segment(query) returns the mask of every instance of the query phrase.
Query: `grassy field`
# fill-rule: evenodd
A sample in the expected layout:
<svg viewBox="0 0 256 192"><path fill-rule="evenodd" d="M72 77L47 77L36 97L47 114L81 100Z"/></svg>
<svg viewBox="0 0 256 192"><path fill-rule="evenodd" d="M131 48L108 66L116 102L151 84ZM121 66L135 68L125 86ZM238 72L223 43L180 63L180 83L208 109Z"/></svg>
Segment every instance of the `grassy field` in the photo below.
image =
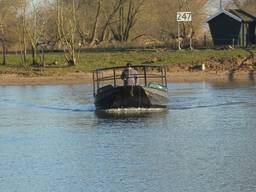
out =
<svg viewBox="0 0 256 192"><path fill-rule="evenodd" d="M90 52L82 52L79 54L78 65L70 67L65 63L64 57L62 53L47 53L45 56L46 63L46 67L40 70L40 73L47 75L61 75L70 72L88 72L94 69L101 67L109 67L123 65L130 61L133 64L141 64L150 63L167 65L178 64L199 64L212 57L217 58L230 58L239 56L244 57L249 55L249 52L243 49L227 50L212 50L214 49L196 50L190 51L186 50L180 51L176 51L159 49L157 50L143 50L121 51L112 51ZM9 54L7 57L8 64L5 66L0 65L0 73L13 73L18 72L24 70L20 64L20 56L15 54ZM250 50L256 54L256 48ZM0 56L0 61L2 60L2 56ZM34 68L35 72L39 70ZM31 58L30 54L27 58ZM53 65L54 62L58 64Z"/></svg>

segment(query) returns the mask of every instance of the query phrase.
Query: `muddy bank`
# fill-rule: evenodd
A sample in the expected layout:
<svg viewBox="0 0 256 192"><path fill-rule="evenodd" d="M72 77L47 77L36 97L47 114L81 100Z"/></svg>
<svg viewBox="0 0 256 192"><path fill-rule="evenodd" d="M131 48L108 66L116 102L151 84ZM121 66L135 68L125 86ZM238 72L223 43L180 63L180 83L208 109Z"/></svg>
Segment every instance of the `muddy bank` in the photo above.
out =
<svg viewBox="0 0 256 192"><path fill-rule="evenodd" d="M0 85L48 85L67 84L74 84L91 83L92 81L92 74L88 73L72 73L61 76L32 76L26 76L15 74L4 74L0 75Z"/></svg>
<svg viewBox="0 0 256 192"><path fill-rule="evenodd" d="M173 64L167 65L167 72L168 82L174 82L197 81L254 81L256 78L256 57L252 54L248 57L242 57L221 59L212 57L205 61L189 64ZM28 76L14 73L8 73L0 74L0 85L40 85L63 84L73 84L92 83L92 73L77 72L75 73L69 73L65 75L53 75L49 76L43 75L32 75Z"/></svg>
<svg viewBox="0 0 256 192"><path fill-rule="evenodd" d="M169 72L168 75L168 82L183 82L202 81L209 81L209 82L213 81L215 82L220 81L224 82L237 81L255 81L256 77L256 71L234 71L236 72L229 71L217 72L213 71L203 72L197 72L193 71L195 72Z"/></svg>
<svg viewBox="0 0 256 192"><path fill-rule="evenodd" d="M191 72L199 72L197 71L212 72L218 73L227 72L233 72L248 71L252 71L256 70L256 56L252 53L250 56L246 57L223 58L218 58L212 57L204 61L199 61L195 63L189 64L177 64L169 65L167 68L168 72L182 72L186 71Z"/></svg>
<svg viewBox="0 0 256 192"><path fill-rule="evenodd" d="M256 78L256 72L250 71L234 71L236 72L222 71L223 72L209 71L205 72L205 71L178 71L174 72L167 72L168 82L182 82L205 81L254 81ZM75 74L71 73L73 74L69 74L62 76L33 76L27 77L14 74L10 74L0 75L0 85L45 85L68 84L83 84L92 83L92 75L89 73L81 73Z"/></svg>

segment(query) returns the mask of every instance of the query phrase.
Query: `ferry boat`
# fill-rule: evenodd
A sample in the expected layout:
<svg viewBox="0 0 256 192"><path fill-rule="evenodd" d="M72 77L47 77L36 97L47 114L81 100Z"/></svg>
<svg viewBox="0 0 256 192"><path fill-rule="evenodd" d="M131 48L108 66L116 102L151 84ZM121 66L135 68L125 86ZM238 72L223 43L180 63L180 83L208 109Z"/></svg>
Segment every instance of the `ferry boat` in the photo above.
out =
<svg viewBox="0 0 256 192"><path fill-rule="evenodd" d="M104 68L96 69L93 73L93 92L95 100L94 103L96 107L96 111L102 110L123 109L163 109L167 107L168 99L169 101L168 94L167 81L166 72L166 68L160 65L132 65L132 68L137 71L136 76L136 84L131 85L124 82L123 74L127 67L127 66ZM130 78L135 78L133 77L127 77Z"/></svg>

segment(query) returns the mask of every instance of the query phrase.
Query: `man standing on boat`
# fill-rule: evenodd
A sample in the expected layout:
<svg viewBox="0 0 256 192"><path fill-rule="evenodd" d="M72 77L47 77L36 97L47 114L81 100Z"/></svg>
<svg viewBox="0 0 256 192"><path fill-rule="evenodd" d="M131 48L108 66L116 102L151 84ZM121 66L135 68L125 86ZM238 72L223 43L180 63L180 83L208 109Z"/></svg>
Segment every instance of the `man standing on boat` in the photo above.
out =
<svg viewBox="0 0 256 192"><path fill-rule="evenodd" d="M130 63L127 63L126 67L123 71L121 77L121 78L124 82L124 86L135 85L137 85L138 72L133 68L132 67Z"/></svg>

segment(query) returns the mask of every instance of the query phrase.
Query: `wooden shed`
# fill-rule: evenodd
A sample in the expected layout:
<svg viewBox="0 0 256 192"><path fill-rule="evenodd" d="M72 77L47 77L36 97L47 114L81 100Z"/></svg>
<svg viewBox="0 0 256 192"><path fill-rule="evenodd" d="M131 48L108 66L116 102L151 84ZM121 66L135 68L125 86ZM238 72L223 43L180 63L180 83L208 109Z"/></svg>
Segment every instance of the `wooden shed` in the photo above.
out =
<svg viewBox="0 0 256 192"><path fill-rule="evenodd" d="M234 44L236 45L245 46L243 47L256 43L256 17L243 10L239 9L233 9L226 11L228 10L221 9L219 12L207 19L214 44L214 45L218 46L223 45L230 45Z"/></svg>

